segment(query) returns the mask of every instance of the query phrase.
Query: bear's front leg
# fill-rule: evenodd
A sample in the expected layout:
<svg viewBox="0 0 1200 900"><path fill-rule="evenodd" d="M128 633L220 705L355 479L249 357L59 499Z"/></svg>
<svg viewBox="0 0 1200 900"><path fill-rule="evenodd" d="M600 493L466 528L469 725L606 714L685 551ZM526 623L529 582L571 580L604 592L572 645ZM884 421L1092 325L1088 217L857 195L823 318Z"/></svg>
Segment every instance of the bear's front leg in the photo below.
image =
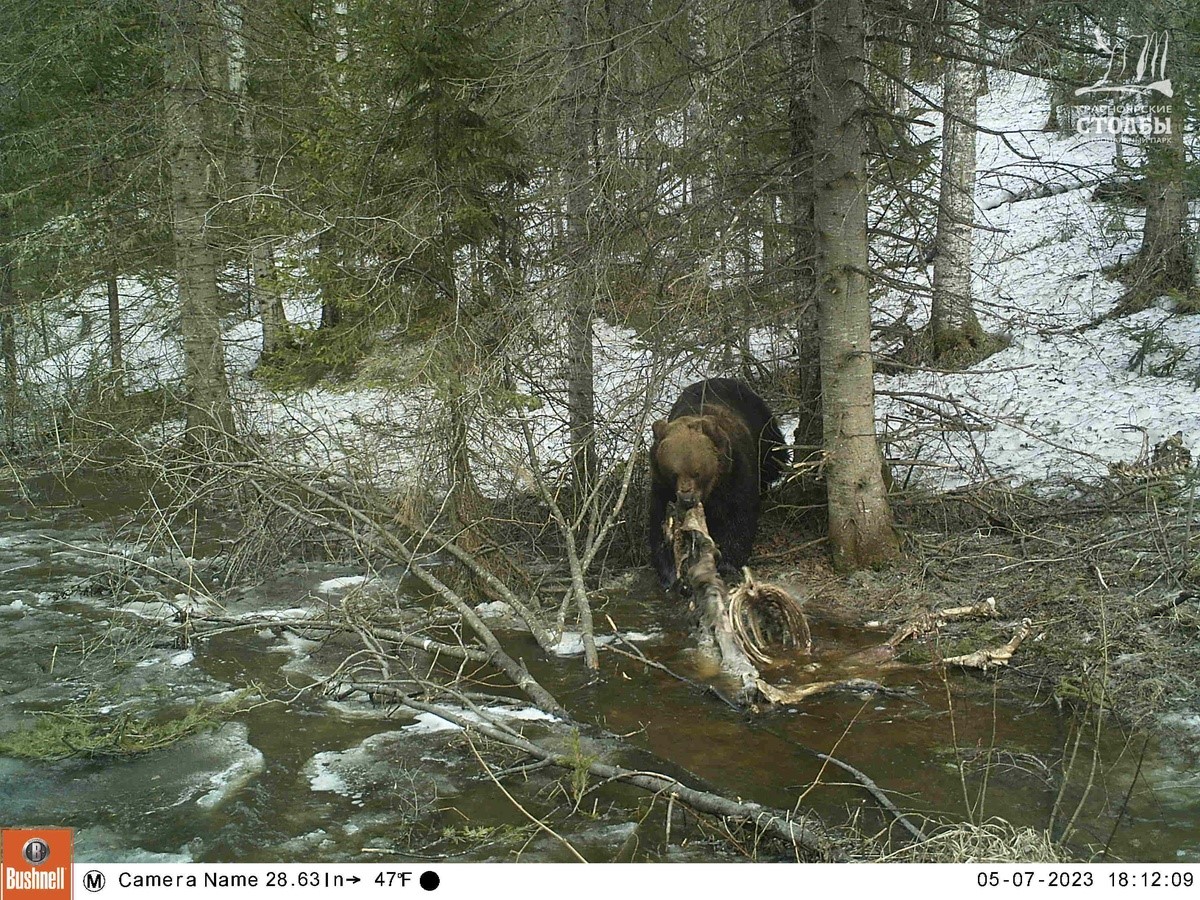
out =
<svg viewBox="0 0 1200 900"><path fill-rule="evenodd" d="M675 586L677 579L673 548L668 541L664 531L667 515L667 508L672 499L656 488L651 494L648 529L648 540L651 556L651 562L663 591L668 592Z"/></svg>
<svg viewBox="0 0 1200 900"><path fill-rule="evenodd" d="M710 535L720 551L718 566L718 572L729 585L741 582L742 577L742 569L748 562L751 553L757 527L757 509L746 509L747 516L721 516L708 519L708 524Z"/></svg>

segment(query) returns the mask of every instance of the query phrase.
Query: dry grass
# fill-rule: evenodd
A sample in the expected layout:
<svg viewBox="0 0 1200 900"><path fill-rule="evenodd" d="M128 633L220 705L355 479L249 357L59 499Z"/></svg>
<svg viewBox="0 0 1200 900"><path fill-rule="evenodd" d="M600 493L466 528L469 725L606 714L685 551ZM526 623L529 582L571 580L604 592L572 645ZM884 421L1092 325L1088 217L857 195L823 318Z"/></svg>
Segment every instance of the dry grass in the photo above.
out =
<svg viewBox="0 0 1200 900"><path fill-rule="evenodd" d="M899 850L880 856L875 862L936 863L1053 863L1075 861L1053 842L1045 832L1029 828L1019 828L1003 820L993 819L978 825L964 822L941 830L925 841L906 846Z"/></svg>

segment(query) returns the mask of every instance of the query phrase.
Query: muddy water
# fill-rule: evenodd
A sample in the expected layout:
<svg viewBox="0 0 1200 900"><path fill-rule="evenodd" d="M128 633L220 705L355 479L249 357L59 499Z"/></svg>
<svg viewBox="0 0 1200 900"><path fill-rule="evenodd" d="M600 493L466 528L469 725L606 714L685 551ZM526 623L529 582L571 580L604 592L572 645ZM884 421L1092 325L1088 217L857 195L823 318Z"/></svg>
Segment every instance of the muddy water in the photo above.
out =
<svg viewBox="0 0 1200 900"><path fill-rule="evenodd" d="M31 713L81 704L101 715L171 715L255 683L263 701L288 697L292 703L258 702L219 727L134 759L39 762L0 757L0 825L71 825L84 860L375 860L447 857L468 860L565 860L571 856L563 845L536 830L488 778L462 735L358 699L335 701L302 691L338 653L268 626L227 632L189 648L174 646L154 620L153 595L204 605L209 599L181 596L170 580L126 582L112 579L113 557L149 560L149 550L115 536L125 519L107 485L84 504L33 507L12 493L0 501L0 625L0 733L30 726ZM799 708L750 714L733 710L692 686L622 656L604 654L605 679L586 684L577 660L538 662L535 647L519 634L504 638L578 717L626 737L627 751L591 734L580 739L580 753L685 777L715 790L784 808L816 808L831 827L853 820L870 831L887 827L873 800L843 771L823 763L812 751L832 754L869 776L917 821L1003 819L1040 828L1074 821L1074 847L1109 848L1110 858L1146 861L1200 861L1200 784L1192 765L1114 727L1076 739L1077 721L1051 704L1014 700L1022 675L953 674L947 681L916 670L888 674L886 695L833 694L810 699ZM574 816L556 773L540 769L505 781L508 788L588 859L708 860L740 858L676 810L668 833L666 804L617 785L588 793ZM330 579L357 573L342 568L296 565L254 585L226 585L225 612L234 615L337 604L346 586ZM646 578L603 609L624 629L651 634L642 651L681 674L701 678L705 667ZM881 638L815 619L814 636L821 653L847 652ZM219 545L213 542L186 565L198 573L219 569ZM769 674L776 683L815 677L800 659ZM534 737L573 741L546 722L531 720L521 726ZM386 572L375 578L382 590L399 585ZM161 572L182 561L154 559Z"/></svg>

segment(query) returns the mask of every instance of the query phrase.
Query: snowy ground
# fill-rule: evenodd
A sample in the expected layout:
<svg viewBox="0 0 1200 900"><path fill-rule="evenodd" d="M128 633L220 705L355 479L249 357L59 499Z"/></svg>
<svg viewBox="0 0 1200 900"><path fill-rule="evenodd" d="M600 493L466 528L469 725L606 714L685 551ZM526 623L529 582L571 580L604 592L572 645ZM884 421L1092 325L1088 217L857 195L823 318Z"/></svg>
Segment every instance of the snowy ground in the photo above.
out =
<svg viewBox="0 0 1200 900"><path fill-rule="evenodd" d="M1143 435L1122 425L1143 427L1149 445L1181 430L1189 447L1200 433L1198 323L1191 317L1171 317L1168 304L1085 330L1077 328L1109 312L1122 291L1101 270L1135 251L1143 210L1120 210L1091 200L1092 182L1114 168L1114 140L1041 131L1049 106L1044 82L994 73L988 94L980 100L980 122L986 130L979 135L977 262L974 283L980 317L987 329L1009 335L1012 345L968 373L950 375L924 372L878 377L880 429L891 435L913 422L914 409L905 398L949 410L975 424L973 430L930 435L890 449L890 454L932 463L914 476L943 487L995 476L1023 483L1051 476L1085 476L1104 473L1109 462L1138 458ZM430 473L429 450L405 439L429 418L430 398L376 389L319 387L282 396L268 393L249 377L259 352L258 323L249 319L227 329L227 352L247 425L310 465L337 471L356 464L355 476L392 482ZM617 457L630 449L624 437L650 420L628 398L641 394L652 378L653 360L634 334L599 322L595 342L598 390L612 443L601 451ZM171 316L160 312L171 304L147 302L168 294L171 286L123 282L128 361L136 388L179 379L182 367ZM83 298L58 329L55 346L31 369L31 380L44 386L82 384L84 374L104 366L104 297L100 291ZM495 471L479 473L487 486L500 492L520 484L523 443L516 420L490 424L480 438L484 459L507 458ZM562 465L565 414L552 403L534 414L542 464ZM714 371L694 360L671 366L651 417L661 415L682 386ZM1162 345L1143 370L1180 353L1169 378L1129 370L1135 351L1153 334ZM319 311L313 301L293 298L287 310L291 322L313 324ZM1084 184L1048 198L1013 201L1035 184ZM941 117L930 111L915 136L922 141L937 134ZM912 283L928 286L929 271L896 273ZM901 300L885 294L880 308L894 310ZM920 308L909 324L921 325ZM756 347L771 339L755 335Z"/></svg>
<svg viewBox="0 0 1200 900"><path fill-rule="evenodd" d="M1121 425L1144 427L1150 445L1182 429L1188 447L1200 432L1200 396L1196 392L1200 322L1192 317L1173 317L1165 297L1160 307L1077 331L1110 311L1123 291L1119 284L1107 280L1101 270L1136 252L1144 209L1121 210L1091 200L1095 179L1114 170L1114 139L1042 132L1049 110L1045 84L1028 78L996 75L980 105L980 125L1004 135L981 133L978 138L980 179L977 189L977 263L973 286L984 328L1011 336L1012 345L966 374L909 373L876 379L879 390L946 397L988 430L942 435L908 447L904 455L947 464L943 483L949 485L996 475L1019 483L1054 477L1104 474L1109 462L1136 460L1142 448L1142 434ZM1187 353L1175 364L1173 377L1156 377L1130 370L1130 362L1148 331ZM1087 186L1047 198L1001 202L1035 185L1078 181ZM903 403L882 396L878 411L883 422L902 414ZM1144 368L1166 359L1168 348L1153 355ZM927 138L937 130L938 115L925 116L937 125L917 137Z"/></svg>

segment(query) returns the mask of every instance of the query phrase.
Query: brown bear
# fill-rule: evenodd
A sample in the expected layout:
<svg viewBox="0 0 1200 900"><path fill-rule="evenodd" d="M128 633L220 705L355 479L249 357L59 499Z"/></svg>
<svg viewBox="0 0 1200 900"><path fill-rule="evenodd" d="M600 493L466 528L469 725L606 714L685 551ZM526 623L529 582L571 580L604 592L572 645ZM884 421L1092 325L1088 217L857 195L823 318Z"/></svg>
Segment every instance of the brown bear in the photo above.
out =
<svg viewBox="0 0 1200 900"><path fill-rule="evenodd" d="M765 402L743 381L716 377L686 387L671 409L667 420L656 421L652 426L654 441L650 452L651 491L648 535L652 565L665 592L677 582L672 549L663 531L669 505L675 500L685 507L702 502L710 534L720 551L719 571L726 578L738 578L749 557L758 526L761 493L778 478L790 459L779 426Z"/></svg>

